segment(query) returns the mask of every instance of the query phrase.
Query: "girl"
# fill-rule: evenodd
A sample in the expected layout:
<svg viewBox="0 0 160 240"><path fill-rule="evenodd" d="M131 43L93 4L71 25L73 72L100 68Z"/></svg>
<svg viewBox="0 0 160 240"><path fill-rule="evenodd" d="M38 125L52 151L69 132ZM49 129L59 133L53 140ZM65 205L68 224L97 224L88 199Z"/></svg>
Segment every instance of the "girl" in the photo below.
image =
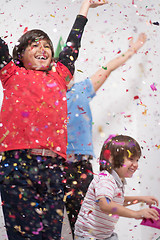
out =
<svg viewBox="0 0 160 240"><path fill-rule="evenodd" d="M124 186L126 183L125 178L130 178L138 168L138 161L141 155L141 150L139 145L136 140L128 136L122 135L118 135L116 136L111 136L105 141L101 151L100 158L100 172L92 181L89 187L85 198L83 203L75 225L75 240L90 240L88 239L96 240L118 240L118 236L114 231L115 224L117 223L119 216L138 219L149 218L154 220L158 220L158 213L155 209L151 208L147 208L136 211L124 207L139 202L144 202L149 205L154 204L158 205L158 201L155 197L147 196L138 196L124 197Z"/></svg>

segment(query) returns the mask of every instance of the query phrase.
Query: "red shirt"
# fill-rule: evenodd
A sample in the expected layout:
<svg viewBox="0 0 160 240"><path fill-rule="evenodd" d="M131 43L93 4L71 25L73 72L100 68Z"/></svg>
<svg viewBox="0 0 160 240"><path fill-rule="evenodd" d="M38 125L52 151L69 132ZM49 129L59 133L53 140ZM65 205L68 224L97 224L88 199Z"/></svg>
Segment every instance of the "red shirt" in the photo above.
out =
<svg viewBox="0 0 160 240"><path fill-rule="evenodd" d="M32 70L27 70L16 66L12 61L0 70L0 77L4 90L4 97L1 111L0 122L0 151L5 151L19 149L43 148L52 150L65 158L66 156L67 134L67 117L66 80L73 77L70 72L62 63L58 62L56 66L52 68L52 70L47 73L47 72Z"/></svg>

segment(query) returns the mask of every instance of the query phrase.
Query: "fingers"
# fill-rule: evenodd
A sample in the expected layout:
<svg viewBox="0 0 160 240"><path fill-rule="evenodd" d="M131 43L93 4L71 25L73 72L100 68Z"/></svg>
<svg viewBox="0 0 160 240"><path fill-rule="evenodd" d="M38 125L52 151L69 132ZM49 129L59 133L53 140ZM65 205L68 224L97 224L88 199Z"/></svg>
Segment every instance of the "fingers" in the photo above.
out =
<svg viewBox="0 0 160 240"><path fill-rule="evenodd" d="M154 203L153 204L158 206L159 204L159 203L158 199L154 198L153 201Z"/></svg>
<svg viewBox="0 0 160 240"><path fill-rule="evenodd" d="M139 39L141 42L142 45L147 39L147 35L145 33L141 33L139 36Z"/></svg>
<svg viewBox="0 0 160 240"><path fill-rule="evenodd" d="M153 205L157 205L158 207L159 203L158 199L157 199L154 197L150 197L147 199L146 197L145 203L150 206L153 204Z"/></svg>
<svg viewBox="0 0 160 240"><path fill-rule="evenodd" d="M108 4L108 1L106 0L91 0L89 1L90 3L90 7L92 7L92 8L106 4Z"/></svg>
<svg viewBox="0 0 160 240"><path fill-rule="evenodd" d="M152 211L149 212L151 216L150 218L154 220L158 220L159 218L159 214L155 209L151 208L149 209Z"/></svg>
<svg viewBox="0 0 160 240"><path fill-rule="evenodd" d="M156 221L159 219L159 213L153 208L146 208L148 209L144 209L140 212L142 213L141 217L144 218L148 219L152 219Z"/></svg>

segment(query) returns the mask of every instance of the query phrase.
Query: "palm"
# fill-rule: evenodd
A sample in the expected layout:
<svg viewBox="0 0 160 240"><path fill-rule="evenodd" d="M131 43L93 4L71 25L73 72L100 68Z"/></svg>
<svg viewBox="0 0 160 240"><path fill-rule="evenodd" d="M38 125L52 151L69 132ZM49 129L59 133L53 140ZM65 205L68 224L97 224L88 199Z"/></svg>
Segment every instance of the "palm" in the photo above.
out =
<svg viewBox="0 0 160 240"><path fill-rule="evenodd" d="M137 51L140 47L141 48L146 41L147 39L147 37L145 33L140 33L138 38L136 42L134 44L133 39L133 38L130 40L129 47L132 48Z"/></svg>
<svg viewBox="0 0 160 240"><path fill-rule="evenodd" d="M108 1L104 0L97 0L99 1L90 0L90 8L96 8L97 7L108 3Z"/></svg>

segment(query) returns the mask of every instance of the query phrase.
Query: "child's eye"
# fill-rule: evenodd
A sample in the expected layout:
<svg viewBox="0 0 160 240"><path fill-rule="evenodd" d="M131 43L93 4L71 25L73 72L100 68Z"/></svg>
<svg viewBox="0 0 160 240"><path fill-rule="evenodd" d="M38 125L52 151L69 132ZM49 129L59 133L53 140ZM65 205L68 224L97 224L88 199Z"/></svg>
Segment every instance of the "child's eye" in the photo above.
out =
<svg viewBox="0 0 160 240"><path fill-rule="evenodd" d="M129 160L133 162L134 161L139 162L139 159L129 158Z"/></svg>
<svg viewBox="0 0 160 240"><path fill-rule="evenodd" d="M46 48L50 48L50 46L48 45L43 46Z"/></svg>
<svg viewBox="0 0 160 240"><path fill-rule="evenodd" d="M37 43L34 43L30 46L35 47L39 46L38 45Z"/></svg>

